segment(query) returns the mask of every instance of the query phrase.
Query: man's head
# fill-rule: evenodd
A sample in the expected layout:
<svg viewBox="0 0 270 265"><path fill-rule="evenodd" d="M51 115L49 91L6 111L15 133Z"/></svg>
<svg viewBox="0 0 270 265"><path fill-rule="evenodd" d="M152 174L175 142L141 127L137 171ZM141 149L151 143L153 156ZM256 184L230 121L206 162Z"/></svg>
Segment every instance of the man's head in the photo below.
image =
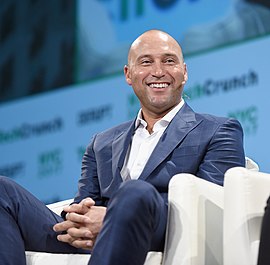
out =
<svg viewBox="0 0 270 265"><path fill-rule="evenodd" d="M150 30L139 36L132 44L129 51L128 60L128 65L124 66L124 71L127 83L133 87L135 93L140 101L143 113L156 117L162 117L181 101L181 97L184 85L188 79L186 66L184 62L181 48L177 41L168 34L158 30Z"/></svg>

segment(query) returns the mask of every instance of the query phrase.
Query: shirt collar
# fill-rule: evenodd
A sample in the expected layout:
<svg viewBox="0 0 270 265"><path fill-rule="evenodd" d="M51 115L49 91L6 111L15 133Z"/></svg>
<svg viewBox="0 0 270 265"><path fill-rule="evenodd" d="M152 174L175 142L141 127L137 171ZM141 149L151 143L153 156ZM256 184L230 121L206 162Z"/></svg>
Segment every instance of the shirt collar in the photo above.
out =
<svg viewBox="0 0 270 265"><path fill-rule="evenodd" d="M170 111L161 119L158 121L165 121L167 124L171 122L171 121L180 109L181 109L185 102L183 98L182 98L179 104L177 105ZM142 109L140 109L137 115L137 117L135 122L135 126L136 130L138 128L140 124L144 126L142 127L147 127L147 125L146 121L142 119Z"/></svg>

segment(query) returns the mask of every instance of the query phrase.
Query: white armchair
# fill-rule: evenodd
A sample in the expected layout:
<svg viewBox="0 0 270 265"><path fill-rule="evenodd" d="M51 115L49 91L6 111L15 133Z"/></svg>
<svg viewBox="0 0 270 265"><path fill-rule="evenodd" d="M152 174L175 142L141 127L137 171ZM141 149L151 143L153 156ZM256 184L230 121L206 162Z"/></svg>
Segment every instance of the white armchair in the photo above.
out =
<svg viewBox="0 0 270 265"><path fill-rule="evenodd" d="M158 252L149 252L145 261L145 265L219 265L223 264L223 215L224 193L224 188L220 186L204 180L190 174L181 173L174 176L170 182L169 187L169 212L165 247L164 253ZM26 252L27 265L52 265L87 264L91 255L69 254L58 254L30 252ZM72 200L68 200L47 206L59 214L62 210L63 206L72 202ZM258 171L258 165L248 158L246 161L246 168L253 170Z"/></svg>

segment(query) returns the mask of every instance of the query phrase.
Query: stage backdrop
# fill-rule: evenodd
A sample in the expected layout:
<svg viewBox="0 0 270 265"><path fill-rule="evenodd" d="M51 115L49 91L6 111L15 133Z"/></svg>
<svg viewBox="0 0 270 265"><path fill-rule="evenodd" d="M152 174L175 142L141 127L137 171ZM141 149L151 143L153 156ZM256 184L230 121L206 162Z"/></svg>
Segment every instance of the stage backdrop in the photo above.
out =
<svg viewBox="0 0 270 265"><path fill-rule="evenodd" d="M219 31L224 29L220 24L237 14L237 5L243 4L242 1L181 0L177 1L140 1L110 0L106 1L80 0L78 6L77 39L78 45L76 77L77 83L53 92L49 92L0 104L0 174L12 178L45 202L51 202L73 197L77 189L77 182L80 176L81 159L87 145L94 134L119 123L134 118L139 108L139 104L131 88L125 82L122 69L130 43L139 33L151 28L159 28L167 31L182 43L189 72L189 79L185 87L184 98L196 112L210 113L216 115L235 117L240 121L244 129L246 155L254 159L259 165L262 171L270 172L270 168L266 152L269 147L268 134L270 127L268 120L269 105L268 101L270 77L269 73L270 63L268 52L270 45L270 36L259 32L252 36L242 34L240 39L232 38L244 29L235 23L230 39L213 38L213 28ZM201 35L196 33L200 27L206 28Z"/></svg>

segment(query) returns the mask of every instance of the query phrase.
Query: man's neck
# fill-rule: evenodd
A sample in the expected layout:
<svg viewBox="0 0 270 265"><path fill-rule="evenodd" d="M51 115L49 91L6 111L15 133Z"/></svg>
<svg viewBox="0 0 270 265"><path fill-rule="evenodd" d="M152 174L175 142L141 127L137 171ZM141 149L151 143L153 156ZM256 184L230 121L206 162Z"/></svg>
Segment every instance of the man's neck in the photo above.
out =
<svg viewBox="0 0 270 265"><path fill-rule="evenodd" d="M142 107L141 112L141 118L147 123L147 127L146 128L150 134L153 132L153 128L156 122L157 122L163 118L174 109L177 111L183 106L184 102L183 98L181 101L174 106L164 111L159 113L155 112L152 112ZM172 117L168 119L172 119L174 117ZM177 113L175 111L175 113L173 116ZM182 105L181 103L182 101ZM178 105L178 109L177 107Z"/></svg>
<svg viewBox="0 0 270 265"><path fill-rule="evenodd" d="M153 132L153 128L156 122L157 122L165 116L166 114L158 116L159 115L155 115L151 113L146 112L148 111L143 111L143 109L141 113L141 118L147 123L147 127L146 128L150 134Z"/></svg>

